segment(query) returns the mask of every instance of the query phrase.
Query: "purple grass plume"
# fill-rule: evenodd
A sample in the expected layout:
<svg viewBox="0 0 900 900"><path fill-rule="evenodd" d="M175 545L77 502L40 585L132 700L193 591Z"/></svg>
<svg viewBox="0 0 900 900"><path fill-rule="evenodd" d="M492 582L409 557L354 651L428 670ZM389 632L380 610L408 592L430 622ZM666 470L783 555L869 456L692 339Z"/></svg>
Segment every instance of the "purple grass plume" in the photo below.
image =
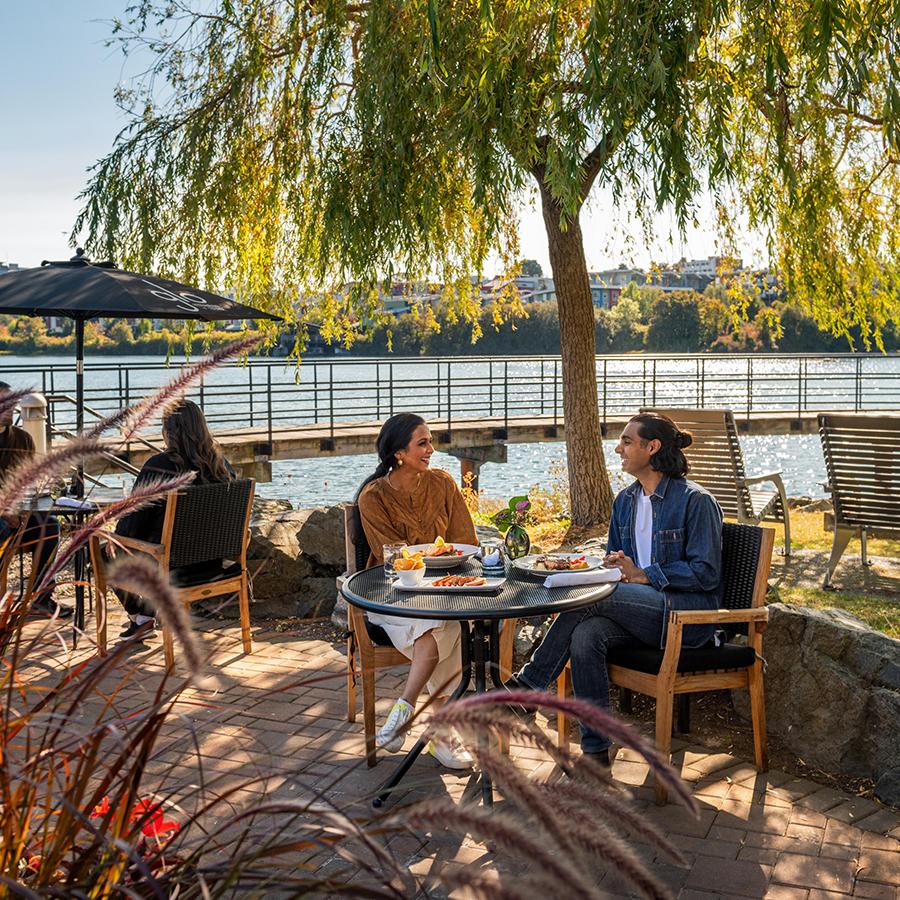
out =
<svg viewBox="0 0 900 900"><path fill-rule="evenodd" d="M610 713L592 703L574 698L560 698L550 692L519 689L510 691L492 692L465 697L453 704L455 716L470 708L477 709L516 704L531 708L549 709L577 719L596 732L606 735L611 741L632 749L641 754L648 762L656 777L696 816L698 812L697 804L689 790L668 762L657 750L654 745L629 726ZM435 714L432 719L438 727L446 714L444 708Z"/></svg>
<svg viewBox="0 0 900 900"><path fill-rule="evenodd" d="M128 496L107 506L96 513L72 535L43 575L40 583L35 590L37 594L50 585L57 575L80 549L85 546L93 535L97 533L105 526L134 511L164 498L169 492L179 490L188 485L195 477L195 473L187 472L171 478L155 480L138 487Z"/></svg>
<svg viewBox="0 0 900 900"><path fill-rule="evenodd" d="M413 828L468 833L499 848L510 851L555 879L562 896L599 899L607 896L586 875L579 866L572 866L566 850L548 844L545 837L519 818L494 810L458 804L447 796L432 800L427 800L399 810L389 823Z"/></svg>
<svg viewBox="0 0 900 900"><path fill-rule="evenodd" d="M190 678L196 679L200 673L202 662L198 643L191 627L188 615L182 602L177 599L168 579L168 572L164 575L155 563L137 556L118 558L108 567L107 580L110 585L139 595L148 601L161 619L164 627L169 628L183 648Z"/></svg>
<svg viewBox="0 0 900 900"><path fill-rule="evenodd" d="M39 489L74 466L102 455L102 446L94 440L82 439L72 439L59 449L40 457L25 459L11 470L0 486L0 515L17 511L27 495Z"/></svg>
<svg viewBox="0 0 900 900"><path fill-rule="evenodd" d="M126 442L147 425L157 413L205 375L226 361L246 355L261 342L263 335L252 335L230 344L210 354L197 363L185 369L153 395L129 407L124 408L98 422L88 434L89 437L97 437L112 428L124 426L121 439Z"/></svg>

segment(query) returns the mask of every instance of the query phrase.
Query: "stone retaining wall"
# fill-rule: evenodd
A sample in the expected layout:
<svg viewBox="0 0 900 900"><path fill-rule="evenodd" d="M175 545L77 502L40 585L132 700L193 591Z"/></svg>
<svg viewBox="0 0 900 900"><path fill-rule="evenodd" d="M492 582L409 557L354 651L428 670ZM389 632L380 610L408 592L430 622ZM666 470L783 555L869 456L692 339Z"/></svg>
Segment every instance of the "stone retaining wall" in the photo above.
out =
<svg viewBox="0 0 900 900"><path fill-rule="evenodd" d="M815 610L784 603L769 604L770 620L762 642L766 664L765 685L768 734L776 736L804 761L831 772L872 779L876 782L876 795L885 802L900 806L900 641L874 631L857 618L839 609ZM738 711L749 717L746 691L736 691L732 693Z"/></svg>

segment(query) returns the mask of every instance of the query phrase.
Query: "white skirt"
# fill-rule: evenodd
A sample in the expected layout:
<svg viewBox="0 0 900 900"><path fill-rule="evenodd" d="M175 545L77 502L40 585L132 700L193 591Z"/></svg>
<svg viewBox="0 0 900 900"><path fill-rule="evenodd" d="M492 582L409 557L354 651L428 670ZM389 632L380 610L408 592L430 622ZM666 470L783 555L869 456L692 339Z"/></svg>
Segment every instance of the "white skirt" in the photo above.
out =
<svg viewBox="0 0 900 900"><path fill-rule="evenodd" d="M461 630L458 623L453 621L411 619L367 613L368 620L373 624L381 626L387 634L393 646L408 658L412 660L413 646L418 638L429 632L433 634L438 650L438 663L427 684L427 691L432 695L449 696L457 686L461 671Z"/></svg>

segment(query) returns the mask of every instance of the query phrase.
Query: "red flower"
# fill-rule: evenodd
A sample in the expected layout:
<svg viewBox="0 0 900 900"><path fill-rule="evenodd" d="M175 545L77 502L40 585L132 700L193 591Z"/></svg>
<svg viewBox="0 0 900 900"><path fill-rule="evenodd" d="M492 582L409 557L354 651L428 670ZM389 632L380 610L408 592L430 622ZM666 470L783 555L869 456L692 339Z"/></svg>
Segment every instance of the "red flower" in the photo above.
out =
<svg viewBox="0 0 900 900"><path fill-rule="evenodd" d="M109 812L110 807L109 796L104 796L100 804L96 805L93 809L90 815L91 819L101 818Z"/></svg>
<svg viewBox="0 0 900 900"><path fill-rule="evenodd" d="M137 801L131 813L130 822L143 819L141 827L142 834L148 838L154 838L160 843L164 843L172 839L180 829L180 825L177 821L165 819L161 804L147 799L142 799Z"/></svg>
<svg viewBox="0 0 900 900"><path fill-rule="evenodd" d="M26 866L26 870L32 872L38 872L41 866L42 860L42 855L38 854L29 857Z"/></svg>

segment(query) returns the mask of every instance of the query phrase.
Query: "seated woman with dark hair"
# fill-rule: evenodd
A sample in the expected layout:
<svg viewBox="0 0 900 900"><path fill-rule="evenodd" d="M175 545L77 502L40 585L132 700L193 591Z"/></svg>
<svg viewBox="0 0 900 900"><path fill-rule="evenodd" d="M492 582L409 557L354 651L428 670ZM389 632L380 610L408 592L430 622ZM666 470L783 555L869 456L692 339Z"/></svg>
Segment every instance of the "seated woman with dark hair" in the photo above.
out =
<svg viewBox="0 0 900 900"><path fill-rule="evenodd" d="M162 418L162 432L166 450L147 460L135 480L135 487L187 472L195 473L194 485L230 481L236 476L209 430L202 410L190 400L181 400L169 407ZM165 503L160 501L137 510L123 517L117 524L116 534L156 543L161 539L165 513ZM123 639L139 633L151 633L155 622L155 612L145 600L128 592L115 590L131 620L122 634ZM190 575L199 574L191 567ZM209 564L201 564L204 571Z"/></svg>
<svg viewBox="0 0 900 900"><path fill-rule="evenodd" d="M393 416L384 423L377 441L379 463L374 473L364 481L357 495L362 524L371 550L369 565L383 563L382 548L384 544L428 544L440 535L451 543L477 544L475 528L461 492L448 472L430 469L430 459L434 452L430 430L421 416L405 413ZM394 646L413 661L402 696L393 705L386 723L376 734L376 745L389 751L400 750L404 737L397 733L412 717L418 696L426 685L432 695L451 687L461 668L460 629L457 623L374 615L369 613L368 620L383 627ZM473 758L453 740L432 742L428 751L443 764L451 768L470 768ZM442 693L434 702L441 705L447 700Z"/></svg>
<svg viewBox="0 0 900 900"><path fill-rule="evenodd" d="M0 517L0 546L4 544L18 532L18 547L20 551L32 553L31 583L37 585L55 557L58 549L60 533L58 520L54 516L44 513L26 511L21 514L8 513ZM11 424L12 412L0 431L0 482L4 481L17 466L34 455L35 449L34 441L27 432ZM51 583L32 600L31 611L68 618L73 614L72 608L56 602L53 596L55 584Z"/></svg>
<svg viewBox="0 0 900 900"><path fill-rule="evenodd" d="M624 471L636 480L616 496L612 512L605 565L621 570L622 580L611 596L585 609L559 614L532 658L508 685L546 691L556 680L570 657L574 692L577 698L590 700L604 709L608 707L607 653L612 649L628 645L646 645L663 648L669 610L715 610L720 600L722 513L714 497L699 485L686 479L689 464L682 450L693 442L690 433L680 431L670 418L653 412L633 417L625 427L616 448ZM582 751L609 766L609 739L583 728ZM688 625L683 632L683 647L699 647L712 637L714 625Z"/></svg>

